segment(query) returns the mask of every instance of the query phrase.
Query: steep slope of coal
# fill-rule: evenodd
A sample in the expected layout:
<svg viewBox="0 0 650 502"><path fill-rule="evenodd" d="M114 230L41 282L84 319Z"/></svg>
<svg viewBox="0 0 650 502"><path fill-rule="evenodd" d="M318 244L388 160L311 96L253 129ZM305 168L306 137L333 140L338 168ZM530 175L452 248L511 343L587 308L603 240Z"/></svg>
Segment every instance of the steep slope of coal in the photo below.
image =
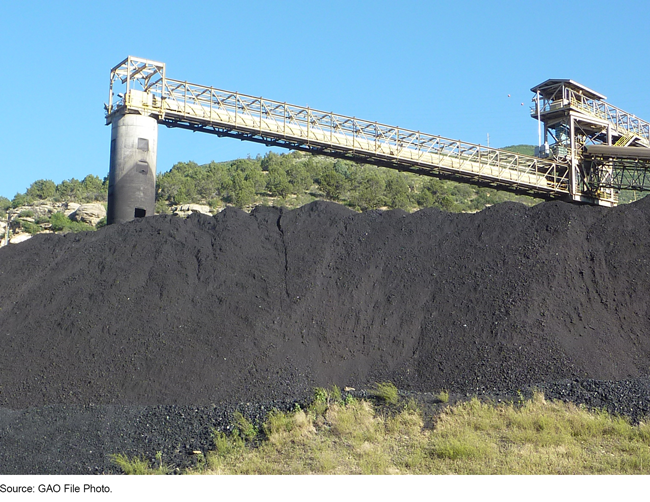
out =
<svg viewBox="0 0 650 502"><path fill-rule="evenodd" d="M213 217L194 216L186 220L165 216L148 218L86 234L44 235L0 250L0 357L0 407L15 409L53 405L210 405L216 403L301 398L317 386L363 387L387 379L406 390L427 391L445 388L455 392L518 388L539 382L579 379L623 380L647 375L650 364L650 321L646 297L650 284L648 252L650 201L642 200L632 205L609 209L552 202L530 208L508 202L472 215L425 210L410 215L400 211L355 213L335 204L318 202L290 211L260 206L250 214L230 208Z"/></svg>

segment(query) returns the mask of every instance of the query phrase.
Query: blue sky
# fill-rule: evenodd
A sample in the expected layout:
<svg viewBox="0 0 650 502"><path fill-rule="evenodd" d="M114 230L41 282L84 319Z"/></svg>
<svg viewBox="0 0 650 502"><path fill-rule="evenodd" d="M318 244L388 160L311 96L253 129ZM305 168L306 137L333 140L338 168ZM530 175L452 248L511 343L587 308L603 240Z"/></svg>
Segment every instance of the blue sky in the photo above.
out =
<svg viewBox="0 0 650 502"><path fill-rule="evenodd" d="M529 115L531 87L550 78L571 78L607 96L607 102L650 121L650 104L644 91L650 78L645 39L650 21L650 3L634 0L617 5L606 1L446 1L280 1L115 1L40 1L5 2L0 20L1 75L0 84L0 196L11 198L39 179L64 180L94 174L103 178L108 173L110 128L105 126L103 104L108 98L110 69L129 55L166 62L168 77L352 116L475 143L499 147L522 143L537 144L537 124ZM158 172L168 171L176 162L193 160L198 163L228 160L269 151L265 146L176 129L159 128Z"/></svg>

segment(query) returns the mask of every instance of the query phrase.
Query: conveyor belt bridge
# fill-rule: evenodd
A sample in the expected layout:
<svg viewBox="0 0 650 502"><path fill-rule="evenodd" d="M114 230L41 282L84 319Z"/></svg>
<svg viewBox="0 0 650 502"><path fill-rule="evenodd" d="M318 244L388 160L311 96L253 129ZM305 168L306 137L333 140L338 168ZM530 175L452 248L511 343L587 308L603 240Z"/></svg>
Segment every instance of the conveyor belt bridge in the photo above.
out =
<svg viewBox="0 0 650 502"><path fill-rule="evenodd" d="M341 158L538 197L609 206L617 205L618 192L625 189L650 191L650 124L605 102L605 97L571 80L551 79L531 89L534 94L531 116L540 122L540 145L537 156L529 156L338 114L168 78L164 63L129 56L111 70L109 100L105 107L107 124L112 124L108 222L115 223L153 214L155 205L155 174L158 124Z"/></svg>

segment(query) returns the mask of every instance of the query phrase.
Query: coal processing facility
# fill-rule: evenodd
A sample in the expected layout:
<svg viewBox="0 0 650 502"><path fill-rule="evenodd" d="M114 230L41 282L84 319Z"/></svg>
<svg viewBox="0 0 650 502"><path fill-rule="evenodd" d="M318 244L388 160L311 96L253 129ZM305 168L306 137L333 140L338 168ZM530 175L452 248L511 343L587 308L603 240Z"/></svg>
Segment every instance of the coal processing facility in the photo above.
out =
<svg viewBox="0 0 650 502"><path fill-rule="evenodd" d="M129 56L111 70L109 100L105 106L107 123L112 125L107 223L119 223L154 214L156 158L159 124L334 157L543 198L612 207L617 205L620 190L649 191L650 185L647 174L650 163L650 124L607 103L604 96L572 80L551 79L533 87L531 115L539 124L538 148L534 157L310 108L195 84L167 77L164 63Z"/></svg>

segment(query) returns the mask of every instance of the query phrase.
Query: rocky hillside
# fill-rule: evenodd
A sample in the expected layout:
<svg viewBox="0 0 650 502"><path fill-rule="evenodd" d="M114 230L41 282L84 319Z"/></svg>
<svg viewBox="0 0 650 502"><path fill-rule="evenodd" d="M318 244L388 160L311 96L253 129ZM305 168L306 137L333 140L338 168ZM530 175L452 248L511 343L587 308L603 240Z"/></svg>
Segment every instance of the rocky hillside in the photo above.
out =
<svg viewBox="0 0 650 502"><path fill-rule="evenodd" d="M100 228L106 224L106 203L93 203L57 202L45 200L7 210L7 219L0 221L0 247L8 243L15 244L23 242L36 234L60 233L90 231ZM209 214L214 212L209 206L198 204L184 204L168 208L171 214L182 217L186 217L194 213ZM6 237L7 220L10 224L10 231L8 236Z"/></svg>

